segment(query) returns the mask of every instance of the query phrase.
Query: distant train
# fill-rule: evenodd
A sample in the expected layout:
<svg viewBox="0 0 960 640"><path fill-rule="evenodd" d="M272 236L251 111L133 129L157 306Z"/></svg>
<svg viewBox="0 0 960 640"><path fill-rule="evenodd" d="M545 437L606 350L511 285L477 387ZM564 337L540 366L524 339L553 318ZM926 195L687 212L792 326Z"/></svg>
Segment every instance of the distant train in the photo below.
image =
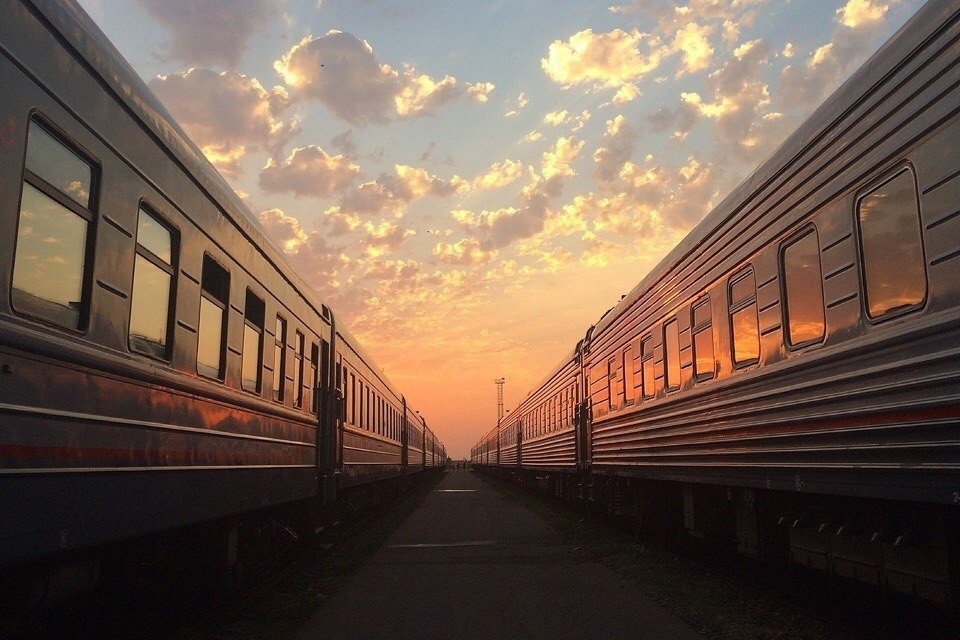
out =
<svg viewBox="0 0 960 640"><path fill-rule="evenodd" d="M471 450L473 464L513 470L560 493L579 492L668 535L687 534L758 557L784 559L942 603L957 602L960 571L960 173L960 2L929 2L614 308L608 311L539 386Z"/></svg>
<svg viewBox="0 0 960 640"><path fill-rule="evenodd" d="M398 485L406 476L445 464L446 450L421 418L265 236L257 221L80 7L71 0L1 0L0 15L0 313L0 568L65 557L113 542L204 523L223 523L225 556L236 557L236 524L250 514L265 514L287 525L323 526L322 517L359 487Z"/></svg>

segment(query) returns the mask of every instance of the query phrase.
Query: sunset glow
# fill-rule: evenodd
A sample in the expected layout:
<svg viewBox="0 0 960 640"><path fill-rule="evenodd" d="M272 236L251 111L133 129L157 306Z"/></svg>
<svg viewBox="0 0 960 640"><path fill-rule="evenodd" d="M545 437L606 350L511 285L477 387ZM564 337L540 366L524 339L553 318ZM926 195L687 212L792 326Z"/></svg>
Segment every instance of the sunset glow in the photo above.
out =
<svg viewBox="0 0 960 640"><path fill-rule="evenodd" d="M485 3L318 0L81 0L82 5L259 218L278 246L422 414L454 459L466 457L479 436L496 423L496 378L504 376L506 408L511 408L573 348L589 326L637 284L695 224L779 145L830 93L916 11L922 0L830 0L816 3L761 0L690 0L684 5L658 0L637 0L632 4L531 0ZM738 358L754 358L758 343L756 303L735 318ZM801 336L823 332L816 320Z"/></svg>

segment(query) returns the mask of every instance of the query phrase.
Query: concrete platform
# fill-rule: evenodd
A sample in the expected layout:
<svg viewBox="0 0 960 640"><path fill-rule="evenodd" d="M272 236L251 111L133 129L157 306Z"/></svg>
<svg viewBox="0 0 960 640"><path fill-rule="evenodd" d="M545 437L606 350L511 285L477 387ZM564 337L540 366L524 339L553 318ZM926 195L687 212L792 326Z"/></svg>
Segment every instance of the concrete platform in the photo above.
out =
<svg viewBox="0 0 960 640"><path fill-rule="evenodd" d="M540 517L504 497L469 471L449 471L416 511L409 516L381 549L374 553L336 594L316 612L299 635L300 640L403 639L456 639L493 638L533 640L671 639L680 640L699 638L691 629L616 575L610 568L584 558Z"/></svg>

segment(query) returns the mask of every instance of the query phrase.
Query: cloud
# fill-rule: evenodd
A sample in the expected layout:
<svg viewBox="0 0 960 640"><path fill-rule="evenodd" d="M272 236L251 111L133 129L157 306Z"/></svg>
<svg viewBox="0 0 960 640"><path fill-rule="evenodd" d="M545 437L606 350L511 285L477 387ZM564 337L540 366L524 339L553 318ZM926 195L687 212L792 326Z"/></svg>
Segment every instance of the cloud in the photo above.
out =
<svg viewBox="0 0 960 640"><path fill-rule="evenodd" d="M593 156L597 169L597 176L601 182L612 182L619 176L622 167L630 159L634 152L636 143L639 138L639 132L630 125L621 114L606 122L606 130L600 140L601 146L596 149Z"/></svg>
<svg viewBox="0 0 960 640"><path fill-rule="evenodd" d="M456 84L456 79L448 75L438 82L424 74L419 74L411 67L406 67L404 73L404 80L398 93L394 98L397 114L402 117L406 117L430 114L438 107L457 98L461 93Z"/></svg>
<svg viewBox="0 0 960 640"><path fill-rule="evenodd" d="M392 115L401 118L429 115L440 106L466 95L485 97L494 86L488 83L467 84L466 88L458 86L456 78L448 75L439 80L418 72L412 65L403 65L402 73L379 60L368 42L351 34L333 30L321 36L307 36L274 63L274 68L292 89L294 100L319 101L340 119L358 126L387 123Z"/></svg>
<svg viewBox="0 0 960 640"><path fill-rule="evenodd" d="M494 249L484 250L476 239L466 238L452 244L444 242L437 243L432 253L441 261L448 264L477 266L487 264L496 258L498 252Z"/></svg>
<svg viewBox="0 0 960 640"><path fill-rule="evenodd" d="M872 0L849 0L846 4L837 11L842 25L853 29L882 21L889 9L889 5L875 2Z"/></svg>
<svg viewBox="0 0 960 640"><path fill-rule="evenodd" d="M825 97L839 85L841 81L860 65L874 48L874 43L884 32L885 16L889 6L867 0L849 0L837 13L838 25L828 42L821 46L803 63L785 67L781 74L779 90L781 102L787 106L808 108L819 105Z"/></svg>
<svg viewBox="0 0 960 640"><path fill-rule="evenodd" d="M273 4L272 0L246 0L239 11L235 0L134 0L156 20L168 29L173 38L168 54L172 58L194 65L220 65L228 69L236 67L252 36L267 23L268 16Z"/></svg>
<svg viewBox="0 0 960 640"><path fill-rule="evenodd" d="M543 123L552 126L557 126L569 120L569 114L567 110L560 111L554 111L546 114L543 119Z"/></svg>
<svg viewBox="0 0 960 640"><path fill-rule="evenodd" d="M264 191L273 193L288 192L297 196L328 197L344 190L351 185L360 172L359 166L353 163L343 155L330 156L319 146L312 145L301 148L295 148L290 156L279 163L270 158L260 174L259 183Z"/></svg>
<svg viewBox="0 0 960 640"><path fill-rule="evenodd" d="M689 102L683 101L674 110L664 105L655 112L646 116L652 130L657 133L670 132L671 138L683 142L698 120L699 109Z"/></svg>
<svg viewBox="0 0 960 640"><path fill-rule="evenodd" d="M714 31L711 26L700 25L694 22L690 22L681 29L677 30L672 44L672 48L681 52L682 56L682 72L691 73L707 68L711 63L714 50L709 41L708 36Z"/></svg>
<svg viewBox="0 0 960 640"><path fill-rule="evenodd" d="M364 248L367 256L373 257L379 257L385 254L388 250L396 248L408 238L416 234L415 230L402 227L396 223L385 220L381 220L377 225L368 222L364 224L365 235L359 245Z"/></svg>
<svg viewBox="0 0 960 640"><path fill-rule="evenodd" d="M524 135L523 141L528 143L535 142L539 141L542 137L542 133L538 131L534 130L535 131L531 131Z"/></svg>
<svg viewBox="0 0 960 640"><path fill-rule="evenodd" d="M586 29L571 36L566 43L557 39L549 47L547 57L541 60L541 66L549 78L565 87L582 84L599 88L619 88L633 83L656 69L659 65L665 49L659 39L642 33L635 29L629 32L618 29L605 33L594 33L592 29Z"/></svg>
<svg viewBox="0 0 960 640"><path fill-rule="evenodd" d="M518 161L508 159L501 162L492 164L486 173L476 177L473 181L473 189L497 189L512 183L523 175L524 169L523 164Z"/></svg>
<svg viewBox="0 0 960 640"><path fill-rule="evenodd" d="M527 106L529 99L524 92L521 92L518 97L513 107L505 113L505 117L512 117L518 114L520 110Z"/></svg>
<svg viewBox="0 0 960 640"><path fill-rule="evenodd" d="M447 197L460 193L464 193L470 189L470 183L458 176L445 180L428 172L424 169L402 165L395 165L393 174L384 173L377 179L363 183L348 190L343 196L339 206L343 212L358 216L381 215L391 214L395 216L401 215L409 203L427 196Z"/></svg>
<svg viewBox="0 0 960 640"><path fill-rule="evenodd" d="M271 238L280 245L283 250L288 253L294 253L308 241L308 235L301 226L297 219L286 215L281 209L274 208L259 213L259 219Z"/></svg>
<svg viewBox="0 0 960 640"><path fill-rule="evenodd" d="M491 211L484 210L479 215L464 209L452 210L451 215L460 226L470 231L479 242L479 246L485 250L498 249L532 236L542 231L550 211L549 204L562 194L565 179L577 175L572 164L584 146L583 142L575 142L572 138L560 137L552 148L542 154L539 173L530 168L531 182L522 189L518 196L520 207L505 207Z"/></svg>
<svg viewBox="0 0 960 640"><path fill-rule="evenodd" d="M238 164L244 153L252 147L259 147L276 155L300 128L295 119L284 119L284 115L290 104L289 94L280 86L267 91L257 79L231 71L217 72L208 69L194 68L185 72L158 76L150 81L149 85L192 139L203 149L213 163L231 172L240 170Z"/></svg>
<svg viewBox="0 0 960 640"><path fill-rule="evenodd" d="M481 82L479 83L467 83L467 94L472 98L478 102L484 103L488 102L490 93L495 89L495 84L488 82Z"/></svg>

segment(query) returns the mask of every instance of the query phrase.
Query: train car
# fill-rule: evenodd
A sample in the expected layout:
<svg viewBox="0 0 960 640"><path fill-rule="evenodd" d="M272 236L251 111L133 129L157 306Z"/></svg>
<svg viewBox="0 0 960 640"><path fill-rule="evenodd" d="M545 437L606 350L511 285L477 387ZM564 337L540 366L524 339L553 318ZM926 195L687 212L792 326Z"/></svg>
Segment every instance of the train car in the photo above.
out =
<svg viewBox="0 0 960 640"><path fill-rule="evenodd" d="M795 562L939 602L956 601L960 524L960 211L960 2L929 2L659 264L588 332L573 358L565 359L558 373L578 359L583 383L576 398L565 400L567 412L582 414L576 439L562 445L561 459L575 457L593 496L612 505L630 504L644 518L666 520L695 537L733 544L743 553L760 557L783 555ZM539 405L557 395L556 373L529 396ZM524 447L520 465L527 471L542 467Z"/></svg>
<svg viewBox="0 0 960 640"><path fill-rule="evenodd" d="M229 532L243 515L271 509L271 518L303 519L336 504L339 490L398 480L422 468L422 420L266 236L256 219L77 4L60 0L2 0L0 27L0 229L0 503L5 507L0 533L0 567L18 565L199 523L230 522ZM235 538L227 532L225 545L235 557Z"/></svg>

